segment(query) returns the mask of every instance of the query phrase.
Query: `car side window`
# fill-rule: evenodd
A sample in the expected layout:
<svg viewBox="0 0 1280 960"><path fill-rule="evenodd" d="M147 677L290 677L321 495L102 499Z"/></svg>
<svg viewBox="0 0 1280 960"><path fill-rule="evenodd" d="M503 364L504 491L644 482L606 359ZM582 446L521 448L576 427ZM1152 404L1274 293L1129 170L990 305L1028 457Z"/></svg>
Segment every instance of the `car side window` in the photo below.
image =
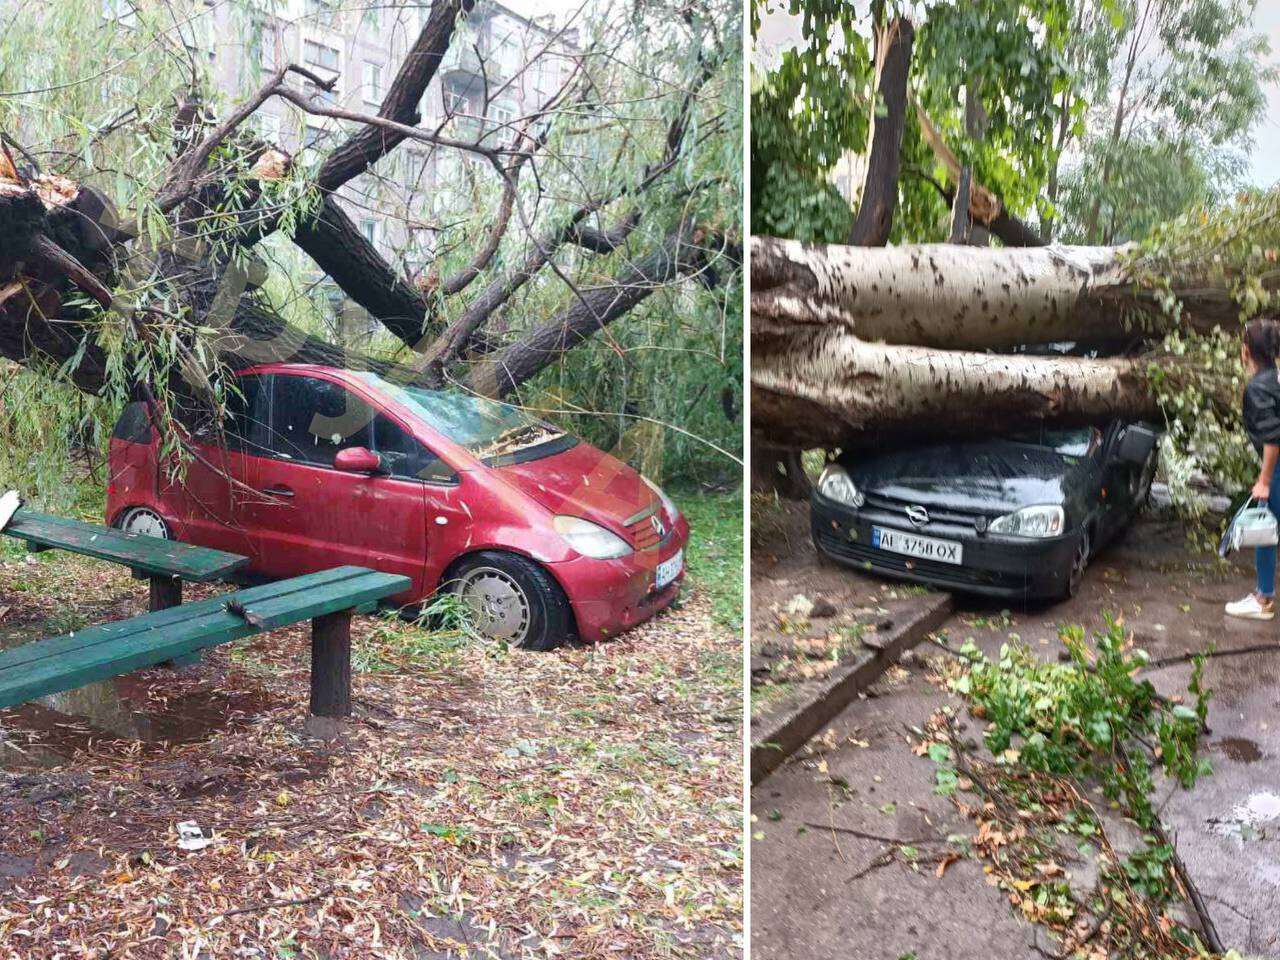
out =
<svg viewBox="0 0 1280 960"><path fill-rule="evenodd" d="M372 408L359 397L335 383L317 378L276 374L273 378L269 446L274 455L306 463L331 467L338 451L352 447L372 448L371 422L374 416Z"/></svg>
<svg viewBox="0 0 1280 960"><path fill-rule="evenodd" d="M269 377L255 376L238 377L226 392L224 430L228 447L254 454L268 453L265 444L268 421Z"/></svg>
<svg viewBox="0 0 1280 960"><path fill-rule="evenodd" d="M382 457L383 464L394 477L440 483L451 483L457 481L457 477L445 462L392 420L384 415L378 414L373 421L373 450Z"/></svg>
<svg viewBox="0 0 1280 960"><path fill-rule="evenodd" d="M152 438L151 425L146 405L142 402L132 402L126 406L115 426L112 435L114 439L135 443L149 444Z"/></svg>

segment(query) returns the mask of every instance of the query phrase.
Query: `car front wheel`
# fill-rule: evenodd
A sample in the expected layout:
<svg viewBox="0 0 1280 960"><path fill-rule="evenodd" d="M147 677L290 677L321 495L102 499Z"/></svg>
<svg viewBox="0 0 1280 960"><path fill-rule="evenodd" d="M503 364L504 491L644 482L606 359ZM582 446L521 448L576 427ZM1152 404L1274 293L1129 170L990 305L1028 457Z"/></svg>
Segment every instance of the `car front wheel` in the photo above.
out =
<svg viewBox="0 0 1280 960"><path fill-rule="evenodd" d="M470 608L476 630L484 636L527 649L545 651L561 645L574 635L574 618L568 599L559 585L541 566L521 556L493 551L485 551L466 558L451 571L447 586Z"/></svg>
<svg viewBox="0 0 1280 960"><path fill-rule="evenodd" d="M1064 599L1069 599L1076 596L1081 586L1090 557L1091 542L1089 532L1087 528L1080 533L1071 559L1066 581L1066 589Z"/></svg>

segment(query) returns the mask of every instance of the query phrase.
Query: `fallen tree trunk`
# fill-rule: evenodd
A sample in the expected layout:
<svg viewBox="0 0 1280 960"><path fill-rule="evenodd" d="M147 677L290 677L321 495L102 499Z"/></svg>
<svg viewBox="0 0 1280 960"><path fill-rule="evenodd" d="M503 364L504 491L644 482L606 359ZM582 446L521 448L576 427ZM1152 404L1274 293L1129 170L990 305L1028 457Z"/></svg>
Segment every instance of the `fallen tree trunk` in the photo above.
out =
<svg viewBox="0 0 1280 960"><path fill-rule="evenodd" d="M62 178L50 178L24 185L0 182L0 355L29 367L50 371L61 369L80 390L97 394L107 382L108 358L98 338L100 318L73 296L78 289L127 316L136 308L123 297L112 303L111 290L127 280L116 264L119 240L103 198ZM237 282L208 262L189 258L177 246L145 256L131 250L134 268L141 261L183 290L185 303L202 324L220 330L216 346L231 367L276 360L392 372L394 366L359 354L352 354L296 328L270 310L246 287L247 277ZM136 317L142 331L154 318L143 312Z"/></svg>
<svg viewBox="0 0 1280 960"><path fill-rule="evenodd" d="M1050 420L1063 423L1092 423L1112 417L1157 418L1160 413L1148 388L1147 358L1096 359L983 354L868 343L838 329L806 330L783 340L765 338L752 343L752 427L762 438L786 438L790 447L846 446L968 435L989 436L994 426L1006 432Z"/></svg>
<svg viewBox="0 0 1280 960"><path fill-rule="evenodd" d="M770 238L752 238L751 309L753 335L784 336L804 328L836 326L865 340L955 349L1000 349L1031 343L1111 336L1123 331L1121 315L1132 286L1114 248L1062 247L1057 246L1004 249L949 245L914 245L876 249L809 245Z"/></svg>
<svg viewBox="0 0 1280 960"><path fill-rule="evenodd" d="M1174 324L1150 293L1137 286L1124 259L1130 248L1059 246L996 249L938 244L877 248L811 245L759 236L752 239L751 312L753 335L785 336L805 328L835 326L866 340L954 349L1007 349L1027 344L1066 341L1109 341L1164 332ZM1183 304L1181 323L1201 332L1238 323L1239 309L1222 281L1175 277L1174 292Z"/></svg>

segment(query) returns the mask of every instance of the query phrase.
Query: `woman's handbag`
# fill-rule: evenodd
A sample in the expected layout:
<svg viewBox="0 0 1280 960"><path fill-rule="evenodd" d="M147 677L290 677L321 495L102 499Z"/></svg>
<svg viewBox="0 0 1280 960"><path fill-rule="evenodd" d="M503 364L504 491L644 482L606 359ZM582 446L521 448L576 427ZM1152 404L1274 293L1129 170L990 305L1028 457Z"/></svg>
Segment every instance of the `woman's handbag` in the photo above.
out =
<svg viewBox="0 0 1280 960"><path fill-rule="evenodd" d="M1225 556L1228 552L1249 547L1259 547L1276 546L1280 539L1280 527L1275 516L1264 502L1257 500L1258 506L1251 506L1256 501L1252 497L1245 502L1229 524L1219 548L1219 556Z"/></svg>

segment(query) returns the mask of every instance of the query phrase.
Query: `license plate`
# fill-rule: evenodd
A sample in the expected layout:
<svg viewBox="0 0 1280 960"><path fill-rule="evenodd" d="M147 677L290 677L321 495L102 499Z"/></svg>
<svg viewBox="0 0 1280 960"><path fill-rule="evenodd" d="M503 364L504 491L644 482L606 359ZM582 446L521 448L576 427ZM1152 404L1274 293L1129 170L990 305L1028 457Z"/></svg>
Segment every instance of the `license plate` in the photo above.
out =
<svg viewBox="0 0 1280 960"><path fill-rule="evenodd" d="M873 526L871 541L873 547L906 556L958 565L962 563L962 543L923 536Z"/></svg>
<svg viewBox="0 0 1280 960"><path fill-rule="evenodd" d="M659 563L656 569L656 589L661 590L675 580L683 568L683 551L682 549L666 561Z"/></svg>

